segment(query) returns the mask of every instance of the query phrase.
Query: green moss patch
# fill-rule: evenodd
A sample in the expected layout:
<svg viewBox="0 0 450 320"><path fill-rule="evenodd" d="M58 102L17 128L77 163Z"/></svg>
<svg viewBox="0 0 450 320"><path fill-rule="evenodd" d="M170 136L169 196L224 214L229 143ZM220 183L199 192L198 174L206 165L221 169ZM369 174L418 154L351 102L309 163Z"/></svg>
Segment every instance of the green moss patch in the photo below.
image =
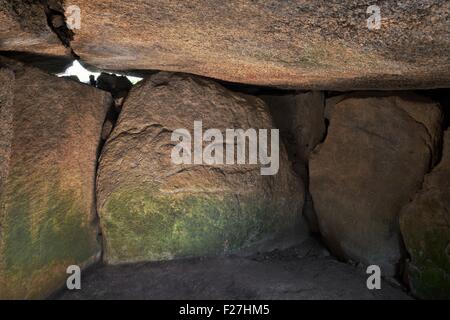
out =
<svg viewBox="0 0 450 320"><path fill-rule="evenodd" d="M412 259L411 265L409 273L413 291L417 297L428 299L450 299L450 260L446 250L450 243L450 235L449 230L441 219L445 219L445 217L440 217L438 213L445 214L446 209L442 207L442 202L433 198L428 198L418 204L416 214L410 216L406 216L402 224L402 232L404 235L407 247ZM438 221L430 218L432 217L439 217Z"/></svg>
<svg viewBox="0 0 450 320"><path fill-rule="evenodd" d="M5 214L2 228L1 265L0 276L7 284L10 290L21 292L41 291L45 292L46 288L34 288L34 286L45 286L46 282L53 283L55 278L65 278L65 272L59 275L49 271L62 264L80 264L87 261L99 251L95 230L88 220L90 213L85 210L81 204L84 199L80 199L74 194L62 190L49 176L48 185L44 186L41 182L33 185L33 179L29 178L29 182L23 182L27 179L12 179L8 183L8 190L4 198L5 206ZM34 278L39 274L45 274L49 281ZM11 291L7 296L20 296ZM33 283L33 279L37 280L40 284Z"/></svg>
<svg viewBox="0 0 450 320"><path fill-rule="evenodd" d="M101 221L105 237L106 247L106 260L111 263L170 259L178 257L201 256L231 252L237 249L246 247L271 235L279 233L281 229L288 227L293 229L294 219L280 219L272 205L263 199L253 199L249 197L238 197L231 195L208 195L204 194L184 195L172 195L156 194L151 191L145 191L131 189L127 191L116 192L110 195L101 215Z"/></svg>

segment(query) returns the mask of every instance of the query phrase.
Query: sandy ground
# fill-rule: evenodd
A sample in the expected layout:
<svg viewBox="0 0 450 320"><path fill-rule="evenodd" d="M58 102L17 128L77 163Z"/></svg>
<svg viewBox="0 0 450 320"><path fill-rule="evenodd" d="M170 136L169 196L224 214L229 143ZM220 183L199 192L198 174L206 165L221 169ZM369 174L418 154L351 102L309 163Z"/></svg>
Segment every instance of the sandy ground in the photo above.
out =
<svg viewBox="0 0 450 320"><path fill-rule="evenodd" d="M380 290L368 290L366 284L367 276L364 269L337 261L315 242L309 241L307 243L287 250L255 255L250 257L242 257L234 256L192 259L113 266L100 265L82 273L82 290L62 291L52 298L58 299L236 299L411 299L400 287L383 281Z"/></svg>

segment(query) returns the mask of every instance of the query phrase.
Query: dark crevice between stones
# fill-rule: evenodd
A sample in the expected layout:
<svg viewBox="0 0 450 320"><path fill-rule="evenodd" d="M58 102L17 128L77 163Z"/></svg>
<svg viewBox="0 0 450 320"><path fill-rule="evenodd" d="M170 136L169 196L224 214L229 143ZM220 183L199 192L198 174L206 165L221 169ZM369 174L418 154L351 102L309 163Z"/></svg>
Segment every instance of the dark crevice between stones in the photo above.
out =
<svg viewBox="0 0 450 320"><path fill-rule="evenodd" d="M261 86L237 83L220 80L206 77L205 78L216 82L220 84L231 91L245 94L254 96L269 95L278 95L280 96L285 95L289 95L301 92L297 90L290 90L267 86ZM306 92L308 91L303 91Z"/></svg>
<svg viewBox="0 0 450 320"><path fill-rule="evenodd" d="M415 199L416 195L423 191L426 177L429 174L438 166L442 159L443 153L443 135L450 125L450 89L433 89L431 90L417 90L413 92L421 96L426 97L438 103L439 103L443 116L442 120L441 133L440 138L435 150L437 158L433 159L432 149L429 147L430 158L428 170L424 175L420 185L415 194L411 197L409 202L403 205L403 209L405 207ZM412 258L404 241L402 232L400 232L399 240L402 251L402 259L398 264L395 279L405 287L408 294L412 295L412 289L410 286L408 266Z"/></svg>
<svg viewBox="0 0 450 320"><path fill-rule="evenodd" d="M100 157L107 140L115 127L122 110L122 106L126 99L133 85L125 76L119 76L106 73L102 73L95 81L91 80L91 85L99 89L111 93L111 103L107 111L104 123L103 123L100 141L97 151L97 162L96 173L98 172L98 168Z"/></svg>
<svg viewBox="0 0 450 320"><path fill-rule="evenodd" d="M436 158L434 159L431 147L429 147L430 159L428 166L428 170L423 177L419 187L416 192L407 203L404 204L402 208L406 207L410 203L415 199L416 195L420 193L424 189L424 185L426 177L429 174L438 166L442 159L444 143L443 142L443 133L449 128L450 122L450 89L433 89L431 90L422 90L410 91L423 97L427 97L436 102L440 105L442 111L443 117L441 132L442 134L435 151L436 153ZM397 271L394 280L403 285L408 294L412 295L410 284L408 270L408 265L412 259L404 241L402 232L400 232L399 243L400 241L400 247L402 251L402 257L397 266Z"/></svg>
<svg viewBox="0 0 450 320"><path fill-rule="evenodd" d="M309 163L311 156L316 148L320 145L325 141L328 134L329 120L325 117L326 101L330 94L326 91L324 93L323 105L323 118L325 129L321 138L317 144L313 148L308 156L305 166L304 182L305 188L305 201L303 209L303 215L307 222L312 236L323 244L325 248L329 248L326 245L321 233L316 211L314 205L314 201L312 195L310 191L310 172Z"/></svg>
<svg viewBox="0 0 450 320"><path fill-rule="evenodd" d="M323 242L320 231L317 215L314 206L314 202L310 190L310 182L309 167L309 163L305 163L305 173L303 179L304 180L305 194L304 206L303 207L302 214L306 221L309 228L310 234L316 238L321 240Z"/></svg>
<svg viewBox="0 0 450 320"><path fill-rule="evenodd" d="M112 132L116 124L122 110L122 106L126 99L133 85L126 76L119 76L112 74L103 73L95 80L91 79L91 85L99 89L110 93L112 98L111 104L108 109L104 123L102 128L101 139L98 156L100 156L105 143Z"/></svg>
<svg viewBox="0 0 450 320"><path fill-rule="evenodd" d="M14 60L30 65L51 74L57 74L63 72L70 66L73 60L67 57L61 57L44 55L31 53L27 52L11 51L0 51L0 55L8 58Z"/></svg>
<svg viewBox="0 0 450 320"><path fill-rule="evenodd" d="M63 0L40 0L47 18L47 23L50 29L53 31L64 46L69 49L71 54L74 59L79 60L80 58L71 47L71 42L74 37L74 32L67 27L65 13L63 5Z"/></svg>
<svg viewBox="0 0 450 320"><path fill-rule="evenodd" d="M47 23L49 27L58 37L62 43L65 47L70 48L70 43L73 39L74 35L73 31L68 28L66 24L66 20L62 3L64 1L52 0L41 0L41 4L43 5L44 9L47 19Z"/></svg>
<svg viewBox="0 0 450 320"><path fill-rule="evenodd" d="M91 79L91 85L95 85L95 87L101 90L106 91L110 93L112 98L112 104L107 113L105 121L103 126L102 133L102 139L103 143L105 143L115 126L121 112L123 103L124 103L133 85L130 81L126 76L120 76L112 74L106 73L101 73L99 77L95 80Z"/></svg>
<svg viewBox="0 0 450 320"><path fill-rule="evenodd" d="M89 63L80 58L76 58L78 61L83 67L91 72L102 73L118 74L126 76L130 76L142 78L147 78L157 73L161 72L161 70L153 70L151 69L145 70L125 69L127 70L113 69L107 69L98 67L95 65Z"/></svg>
<svg viewBox="0 0 450 320"><path fill-rule="evenodd" d="M97 240L100 246L100 258L98 262L99 264L103 263L104 247L103 233L100 222L100 218L99 214L97 210L97 177L100 163L100 159L103 151L103 149L109 136L113 130L119 116L121 109L117 110L116 100L112 97L111 103L107 111L105 119L103 124L98 146L96 152L96 165L95 169L94 190L94 207L95 217L94 222L97 227L98 232L97 235Z"/></svg>
<svg viewBox="0 0 450 320"><path fill-rule="evenodd" d="M315 211L312 197L309 186L309 160L310 154L300 155L298 144L293 127L284 125L281 118L290 118L289 114L279 112L277 105L272 105L266 97L273 97L294 96L306 93L311 91L295 90L287 90L265 87L244 86L240 88L238 84L227 85L232 90L247 94L256 95L263 99L268 105L276 128L280 129L280 138L286 148L288 159L296 175L301 179L304 190L304 202L301 213L305 221L311 236L317 240L322 241ZM313 149L323 141L324 137L321 137L320 142L310 147ZM323 113L322 117L325 122L325 116ZM323 104L323 112L325 106ZM305 147L308 148L307 144Z"/></svg>
<svg viewBox="0 0 450 320"><path fill-rule="evenodd" d="M419 94L426 96L439 103L442 109L443 115L444 115L443 120L443 131L447 130L450 126L450 88L445 88L445 89L423 90L415 91Z"/></svg>
<svg viewBox="0 0 450 320"><path fill-rule="evenodd" d="M103 260L104 250L103 232L102 231L99 214L97 210L97 177L99 168L100 160L101 155L106 141L103 137L103 131L108 118L108 114L110 114L111 109L114 109L114 100L111 100L111 104L108 109L106 118L102 126L102 130L96 152L96 162L95 166L94 185L94 197L93 197L95 217L94 222L97 228L97 240L99 244L100 248L100 258L98 263L102 263Z"/></svg>
<svg viewBox="0 0 450 320"><path fill-rule="evenodd" d="M78 56L72 48L68 48L70 49L70 53L73 58L74 59L80 61L80 56Z"/></svg>
<svg viewBox="0 0 450 320"><path fill-rule="evenodd" d="M432 159L430 160L429 169L428 173L432 172L435 167L438 166L442 159L443 151L443 135L445 131L449 129L450 125L450 88L446 88L445 89L419 90L414 92L418 94L431 99L439 104L443 115L442 124L442 132L437 148L436 152L437 154L434 160Z"/></svg>
<svg viewBox="0 0 450 320"><path fill-rule="evenodd" d="M443 116L441 137L436 151L438 157L433 161L430 149L430 163L428 172L424 175L419 189L417 190L415 195L411 198L410 202L423 190L426 177L429 174L439 165L442 159L444 144L443 137L446 130L449 130L450 124L450 88L445 88L443 89L421 90L416 90L415 93L429 98L436 102L440 105ZM404 285L410 295L413 295L412 289L410 285L408 266L412 259L411 255L407 248L402 235L404 234L400 233L400 238L401 246L403 249L403 258L399 265L398 273L396 279ZM404 207L409 204L405 204Z"/></svg>

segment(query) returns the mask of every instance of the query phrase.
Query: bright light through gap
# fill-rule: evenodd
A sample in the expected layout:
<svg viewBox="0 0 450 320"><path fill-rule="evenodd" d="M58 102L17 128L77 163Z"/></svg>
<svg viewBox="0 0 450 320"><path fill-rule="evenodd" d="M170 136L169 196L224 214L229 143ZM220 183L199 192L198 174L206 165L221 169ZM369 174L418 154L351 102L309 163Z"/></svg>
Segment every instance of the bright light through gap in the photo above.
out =
<svg viewBox="0 0 450 320"><path fill-rule="evenodd" d="M84 83L89 83L90 79L89 78L90 75L94 75L95 79L97 79L100 74L100 73L95 72L91 72L83 67L77 60L75 60L70 67L67 68L64 73L60 73L56 75L59 77L68 76L77 76L80 81ZM131 82L133 85L142 80L142 78L130 76L126 76ZM116 74L116 75L121 76L120 74Z"/></svg>

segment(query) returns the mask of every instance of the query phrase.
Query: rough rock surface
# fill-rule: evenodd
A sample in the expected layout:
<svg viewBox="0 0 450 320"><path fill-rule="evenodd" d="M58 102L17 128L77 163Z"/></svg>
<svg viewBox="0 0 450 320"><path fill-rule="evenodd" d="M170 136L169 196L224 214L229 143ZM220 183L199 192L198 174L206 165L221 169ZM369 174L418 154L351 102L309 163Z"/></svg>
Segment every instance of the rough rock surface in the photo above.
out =
<svg viewBox="0 0 450 320"><path fill-rule="evenodd" d="M294 161L294 167L303 165L307 163L311 152L324 138L326 131L324 113L325 101L323 92L315 91L311 92L282 95L265 95L261 97L268 105L273 116L275 123L280 130L280 135L285 138L288 152L292 157L291 161Z"/></svg>
<svg viewBox="0 0 450 320"><path fill-rule="evenodd" d="M424 176L438 157L437 147L441 136L441 112L439 106L430 100L413 95L384 96L380 93L367 95L363 94L348 96L336 103L332 110L326 140L314 150L310 160L310 188L322 235L332 251L338 256L367 264L376 264L380 266L384 275L393 275L402 253L398 216L401 209L414 195L420 189Z"/></svg>
<svg viewBox="0 0 450 320"><path fill-rule="evenodd" d="M0 195L3 194L3 190L8 171L8 167L11 145L11 136L12 132L11 128L12 124L12 115L11 108L13 101L13 93L14 73L8 69L0 67L0 83L2 84L0 88L0 165ZM0 206L0 212L4 209ZM0 222L2 221L1 216L0 214ZM0 232L1 230L1 223L0 225Z"/></svg>
<svg viewBox="0 0 450 320"><path fill-rule="evenodd" d="M58 37L47 24L46 8L42 1L3 0L0 0L0 51L14 51L46 56L51 57L70 57L70 50L64 46Z"/></svg>
<svg viewBox="0 0 450 320"><path fill-rule="evenodd" d="M241 249L252 250L266 242L285 243L276 237L281 235L301 237L307 234L300 216L303 203L303 187L299 178L295 176L283 145L280 143L280 167L277 175L261 176L260 165L241 164L237 165L226 165L174 164L171 160L172 149L178 143L170 141L173 130L185 128L193 135L194 121L203 120L203 131L217 127L223 134L227 128L258 129L273 128L272 119L264 102L254 97L236 94L211 81L192 76L160 73L133 88L128 96L117 124L102 152L97 182L98 207L105 243L104 259L110 263L172 259L178 257L228 253ZM227 147L233 147L232 143L223 141Z"/></svg>
<svg viewBox="0 0 450 320"><path fill-rule="evenodd" d="M268 104L276 125L280 130L280 134L285 143L290 160L293 164L294 169L301 177L305 184L306 189L305 202L303 213L308 222L311 231L318 233L319 231L317 220L312 203L311 197L307 189L309 184L308 165L309 156L312 151L323 139L326 133L326 126L324 114L325 102L324 93L316 91L311 92L281 95L265 95L260 97Z"/></svg>
<svg viewBox="0 0 450 320"><path fill-rule="evenodd" d="M35 69L0 58L0 65L7 66L0 71L1 85L0 94L0 273L0 298L40 298L48 295L65 283L67 267L72 264L84 266L98 258L100 249L97 239L97 227L95 221L94 185L98 143L105 114L111 98L108 94L89 86L52 76Z"/></svg>
<svg viewBox="0 0 450 320"><path fill-rule="evenodd" d="M82 13L82 28L76 31L71 46L82 59L93 65L108 69L150 69L187 72L229 81L254 84L323 89L359 89L448 87L450 83L450 2L439 0L416 0L400 1L382 0L375 2L381 9L381 30L368 30L368 7L375 4L373 0L318 0L314 1L296 0L283 1L273 0L234 0L230 1L214 0L187 1L117 0L94 1L88 0L65 0L65 6L78 5Z"/></svg>
<svg viewBox="0 0 450 320"><path fill-rule="evenodd" d="M366 299L370 300L383 299L411 299L400 289L382 280L381 290L368 290L366 286L367 274L361 269L339 262L315 249L303 245L284 251L278 251L246 258L238 257L225 257L181 260L119 266L104 266L84 274L82 290L64 291L55 296L56 299L148 299L170 300L223 299L229 300L240 299L263 299L272 300L297 299L314 300L318 299L333 300Z"/></svg>
<svg viewBox="0 0 450 320"><path fill-rule="evenodd" d="M411 258L408 267L409 278L412 291L417 296L421 298L430 298L450 299L450 133L448 129L444 137L443 157L438 166L434 168L432 172L426 176L423 186L420 192L416 194L413 201L404 207L401 214L400 225L404 241Z"/></svg>

